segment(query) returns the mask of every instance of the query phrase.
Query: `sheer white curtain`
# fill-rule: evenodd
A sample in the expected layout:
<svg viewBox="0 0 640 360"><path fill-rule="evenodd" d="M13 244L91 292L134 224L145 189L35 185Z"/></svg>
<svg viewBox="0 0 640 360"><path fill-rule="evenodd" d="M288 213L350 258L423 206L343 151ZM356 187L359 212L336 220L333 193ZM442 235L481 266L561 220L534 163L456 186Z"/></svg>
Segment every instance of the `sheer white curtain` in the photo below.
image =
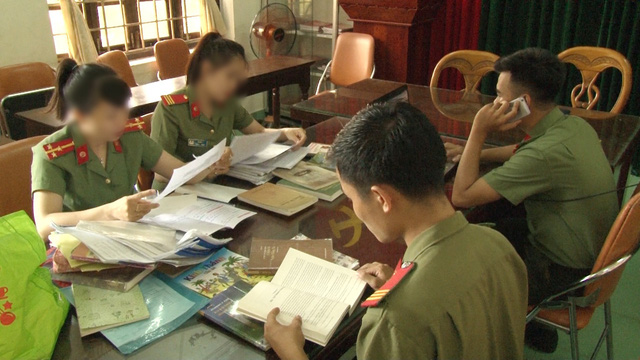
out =
<svg viewBox="0 0 640 360"><path fill-rule="evenodd" d="M210 32L217 32L223 36L227 36L227 28L219 8L215 0L200 0L200 9L201 29L201 33L204 34Z"/></svg>
<svg viewBox="0 0 640 360"><path fill-rule="evenodd" d="M95 62L98 56L98 54L86 21L79 7L74 0L60 0L60 5L69 42L69 48L70 56L78 62L83 63Z"/></svg>

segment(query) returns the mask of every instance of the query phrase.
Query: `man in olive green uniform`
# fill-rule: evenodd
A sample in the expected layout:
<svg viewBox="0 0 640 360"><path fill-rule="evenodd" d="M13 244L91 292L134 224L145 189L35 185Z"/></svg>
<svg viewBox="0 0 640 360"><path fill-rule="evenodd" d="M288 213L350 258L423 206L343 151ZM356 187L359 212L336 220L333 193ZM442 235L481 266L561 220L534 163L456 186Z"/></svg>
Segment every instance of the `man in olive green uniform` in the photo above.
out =
<svg viewBox="0 0 640 360"><path fill-rule="evenodd" d="M185 162L193 161L193 156L200 156L224 139L228 143L233 130L241 130L250 125L255 119L234 99L215 111L210 118L200 113L200 105L193 92L191 87L188 86L170 95L165 95L155 109L151 124L151 138L156 141L170 154Z"/></svg>
<svg viewBox="0 0 640 360"><path fill-rule="evenodd" d="M480 205L503 198L515 205L523 203L527 212L526 219L501 219L497 221L498 228L512 243L527 265L530 304L536 304L590 273L618 211L613 174L594 129L580 117L566 115L556 106L554 99L563 85L566 69L555 55L545 50L532 48L522 50L498 60L494 69L500 73L497 85L498 97L494 103L485 106L476 115L469 139L460 160L453 191L453 204L465 207ZM482 151L482 146L489 132L510 130L519 127L526 135L520 145ZM527 335L528 344L541 351L554 352L557 342L557 333L548 331L545 336ZM531 113L514 122L519 107L508 110L509 102L522 96ZM484 159L505 162L481 178L479 172L479 162Z"/></svg>
<svg viewBox="0 0 640 360"><path fill-rule="evenodd" d="M114 201L122 197L134 194L137 177L140 167L150 170L156 166L163 152L162 148L142 132L145 123L140 119L133 119L125 126L125 132L119 140L108 144L107 159L104 159L106 166L102 165L101 160L89 150L84 138L75 124L71 124L49 136L33 148L32 177L32 193L39 191L53 192L63 197L63 208L65 212L91 209Z"/></svg>
<svg viewBox="0 0 640 360"><path fill-rule="evenodd" d="M364 265L357 274L376 290L362 305L368 307L356 344L358 359L522 359L527 301L526 272L524 264L507 239L493 229L469 224L461 213L455 212L443 191L444 184L445 150L437 132L424 115L410 105L400 103L387 105L376 105L360 112L339 134L331 151L344 192L352 201L354 211L381 243L388 243L400 240L407 244L408 248L395 270L387 265L376 263ZM265 328L265 337L281 358L286 360L306 358L300 318L285 326L277 321L278 309L274 309L269 315Z"/></svg>

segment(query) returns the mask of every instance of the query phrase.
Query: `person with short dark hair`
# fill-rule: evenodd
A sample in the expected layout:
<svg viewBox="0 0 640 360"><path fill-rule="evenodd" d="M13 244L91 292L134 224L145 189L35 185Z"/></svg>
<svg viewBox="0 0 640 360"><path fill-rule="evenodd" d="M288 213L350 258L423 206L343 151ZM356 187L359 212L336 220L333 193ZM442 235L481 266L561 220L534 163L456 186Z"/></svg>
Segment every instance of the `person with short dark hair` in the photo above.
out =
<svg viewBox="0 0 640 360"><path fill-rule="evenodd" d="M247 62L243 46L232 40L223 38L219 33L211 32L202 36L190 57L186 71L186 86L171 94L162 96L162 101L158 103L151 120L151 138L155 140L168 152L184 162L189 162L196 156L200 156L224 139L229 144L233 130L238 130L245 134L251 134L269 131L281 131L279 141L293 141L295 149L299 147L306 141L305 130L298 128L266 129L251 116L235 97L240 86L245 82L247 75ZM209 176L209 180L228 172L233 153L227 148L222 159L218 162ZM159 190L165 187L167 180L161 176L155 176L153 187Z"/></svg>
<svg viewBox="0 0 640 360"><path fill-rule="evenodd" d="M140 168L151 170L170 178L174 170L185 164L162 150L160 146L143 133L144 123L138 119L129 119L128 103L131 93L129 86L109 67L99 64L77 64L73 59L64 59L58 66L55 92L51 102L51 108L66 125L33 147L33 157L31 174L34 217L39 234L45 241L53 229L51 223L63 226L74 226L81 220L112 220L137 221L158 205L146 200L147 196L153 195L155 191L151 190L135 193L138 172ZM205 178L211 170L207 170L190 181L194 183Z"/></svg>
<svg viewBox="0 0 640 360"><path fill-rule="evenodd" d="M485 204L503 198L515 205L524 203L527 219L509 219L496 222L498 229L506 235L527 264L529 288L529 304L536 304L590 273L602 246L619 210L613 174L595 131L587 122L577 116L565 115L553 101L562 87L566 73L565 66L555 55L544 49L528 48L498 59L494 67L499 74L496 101L483 107L476 115L468 142L464 148L448 145L448 156L453 160L460 160L451 198L456 206L467 207ZM526 135L520 144L491 150L481 150L489 132L510 130L515 128L522 130ZM527 335L527 342L539 351L553 352L557 344L557 335L554 331L545 336ZM513 121L518 109L517 105L508 111L509 102L521 96L532 112L518 121ZM503 165L483 176L478 172L481 160L504 162Z"/></svg>
<svg viewBox="0 0 640 360"><path fill-rule="evenodd" d="M357 273L376 291L387 284L397 283L388 292L384 289L376 292L362 304L368 306L357 341L357 357L364 359L523 359L527 291L525 266L509 242L493 229L469 224L461 213L454 210L444 192L445 149L436 129L420 111L405 103L372 106L359 112L337 136L330 153L344 192L352 201L354 211L381 243L404 242L408 247L396 270L385 264L375 263L363 265ZM300 317L289 324L279 324L277 307L271 311L265 326L265 337L282 360L306 359Z"/></svg>

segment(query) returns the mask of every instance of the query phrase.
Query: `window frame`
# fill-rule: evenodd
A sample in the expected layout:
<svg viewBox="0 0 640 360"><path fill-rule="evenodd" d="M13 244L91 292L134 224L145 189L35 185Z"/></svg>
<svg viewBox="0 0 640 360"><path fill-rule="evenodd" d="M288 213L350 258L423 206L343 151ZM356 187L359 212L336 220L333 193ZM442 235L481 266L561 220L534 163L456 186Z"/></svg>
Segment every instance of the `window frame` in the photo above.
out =
<svg viewBox="0 0 640 360"><path fill-rule="evenodd" d="M165 0L166 12L166 19L158 20L158 9L156 0L74 0L80 7L92 36L98 55L113 50L123 50L130 60L153 56L153 45L158 41L176 38L183 38L191 48L196 45L201 35L199 29L188 29L188 19L201 16L200 14L192 15L184 13L187 7L187 0ZM100 23L100 17L106 18L105 6L112 6L120 5L123 25L108 26ZM153 2L155 15L155 19L150 21L140 21L140 4L145 2ZM109 29L122 29L125 34L125 40L123 44L113 45L109 44ZM156 24L155 38L144 40L143 25ZM160 36L160 29L158 25L167 22L167 29L170 36ZM60 10L60 3L48 3L49 11ZM57 54L58 59L69 58L69 53L64 54ZM54 33L54 36L66 35L66 33L62 34ZM106 44L102 42L103 34Z"/></svg>

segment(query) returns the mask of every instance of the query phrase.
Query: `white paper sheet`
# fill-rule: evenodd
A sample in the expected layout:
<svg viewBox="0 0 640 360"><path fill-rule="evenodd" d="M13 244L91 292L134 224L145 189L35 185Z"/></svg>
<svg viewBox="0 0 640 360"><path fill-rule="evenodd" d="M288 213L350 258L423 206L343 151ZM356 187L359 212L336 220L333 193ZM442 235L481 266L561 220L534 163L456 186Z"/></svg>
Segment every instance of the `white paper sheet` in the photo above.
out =
<svg viewBox="0 0 640 360"><path fill-rule="evenodd" d="M276 141L280 135L280 131L274 131L272 132L267 132L249 135L237 136L233 139L230 146L233 153L233 157L231 165L237 164L266 149L270 145Z"/></svg>
<svg viewBox="0 0 640 360"><path fill-rule="evenodd" d="M309 152L309 148L305 147L302 147L294 151L292 150L283 153L277 157L271 160L264 162L259 165L266 166L271 166L275 169L276 168L280 168L291 169L301 161L302 161Z"/></svg>
<svg viewBox="0 0 640 360"><path fill-rule="evenodd" d="M197 196L194 194L188 194L184 195L180 195L168 196L162 199L158 202L160 206L157 208L151 210L144 218L151 218L158 215L162 214L171 213L176 213L182 209L189 206L196 204L197 200Z"/></svg>
<svg viewBox="0 0 640 360"><path fill-rule="evenodd" d="M242 161L241 163L250 165L263 163L264 162L275 158L287 151L291 149L291 145L286 145L273 143L268 145L265 149Z"/></svg>
<svg viewBox="0 0 640 360"><path fill-rule="evenodd" d="M152 201L154 202L158 202L176 189L195 177L203 171L218 161L223 155L225 147L225 140L221 140L218 144L201 156L175 170L165 189Z"/></svg>
<svg viewBox="0 0 640 360"><path fill-rule="evenodd" d="M221 202L228 203L235 198L241 193L246 191L246 189L242 189L204 182L199 182L201 183L190 185L184 185L177 189L176 188L176 193L183 194L192 194L198 197Z"/></svg>

